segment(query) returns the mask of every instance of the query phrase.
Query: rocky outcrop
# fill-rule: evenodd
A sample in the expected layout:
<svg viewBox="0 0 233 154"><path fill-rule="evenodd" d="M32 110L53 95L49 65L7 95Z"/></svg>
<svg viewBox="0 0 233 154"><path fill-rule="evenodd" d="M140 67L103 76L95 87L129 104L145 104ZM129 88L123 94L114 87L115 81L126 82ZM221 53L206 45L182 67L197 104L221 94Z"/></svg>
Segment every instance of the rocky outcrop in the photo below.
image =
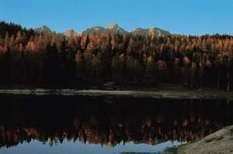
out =
<svg viewBox="0 0 233 154"><path fill-rule="evenodd" d="M233 154L233 126L229 126L227 127L222 129L206 137L199 141L189 144L182 146L179 148L177 153L180 154Z"/></svg>

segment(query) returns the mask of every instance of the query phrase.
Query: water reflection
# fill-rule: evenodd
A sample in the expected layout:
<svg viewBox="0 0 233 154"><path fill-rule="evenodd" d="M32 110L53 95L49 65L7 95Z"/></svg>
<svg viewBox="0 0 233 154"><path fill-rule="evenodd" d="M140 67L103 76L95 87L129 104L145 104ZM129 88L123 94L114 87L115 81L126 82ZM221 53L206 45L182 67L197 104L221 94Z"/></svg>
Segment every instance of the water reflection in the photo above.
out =
<svg viewBox="0 0 233 154"><path fill-rule="evenodd" d="M174 145L178 145L181 143L177 142L171 142L169 141L161 144L155 145L139 144L135 144L131 142L124 144L120 143L114 147L104 147L100 145L94 144L85 144L78 141L74 142L72 141L64 140L63 144L58 143L52 146L50 146L47 144L42 144L41 142L33 140L30 144L20 144L16 146L9 148L4 147L0 149L0 153L3 154L34 154L68 154L66 153L73 154L125 154L162 154L161 151L165 151L169 147L173 147ZM169 153L165 153L167 154L171 154L171 152Z"/></svg>
<svg viewBox="0 0 233 154"><path fill-rule="evenodd" d="M59 143L63 143L66 141L74 141L82 143L95 144L111 147L115 147L118 145L128 143L148 144L155 145L162 142L171 141L192 141L203 137L225 126L233 123L233 116L231 112L233 108L233 103L228 103L223 100L213 100L209 101L195 100L160 100L140 98L100 97L88 97L42 96L1 96L0 111L0 146L1 148L14 146L25 142L38 141L52 145Z"/></svg>

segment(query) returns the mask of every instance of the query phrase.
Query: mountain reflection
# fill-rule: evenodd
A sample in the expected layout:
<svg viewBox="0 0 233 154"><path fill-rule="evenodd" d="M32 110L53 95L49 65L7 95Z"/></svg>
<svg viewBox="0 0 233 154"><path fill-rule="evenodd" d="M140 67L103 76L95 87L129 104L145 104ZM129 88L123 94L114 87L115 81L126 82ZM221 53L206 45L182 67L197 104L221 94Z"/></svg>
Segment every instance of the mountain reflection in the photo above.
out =
<svg viewBox="0 0 233 154"><path fill-rule="evenodd" d="M48 143L52 145L56 143L61 143L65 140L80 141L84 143L91 143L109 146L113 146L122 142L124 143L132 141L138 143L156 144L162 141L174 140L185 141L192 141L203 137L227 125L232 124L233 120L233 116L231 112L233 108L233 104L220 100L205 101L201 100L162 100L137 98L103 97L79 97L71 96L67 97L63 96L1 96L0 111L0 147L9 147L24 142L29 142L35 139L44 143Z"/></svg>

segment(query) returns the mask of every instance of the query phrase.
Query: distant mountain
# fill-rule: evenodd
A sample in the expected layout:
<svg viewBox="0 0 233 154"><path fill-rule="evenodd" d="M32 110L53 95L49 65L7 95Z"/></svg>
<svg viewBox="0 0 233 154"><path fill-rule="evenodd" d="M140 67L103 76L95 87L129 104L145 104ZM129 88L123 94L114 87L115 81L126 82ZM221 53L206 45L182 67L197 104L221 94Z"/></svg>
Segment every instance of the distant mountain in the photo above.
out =
<svg viewBox="0 0 233 154"><path fill-rule="evenodd" d="M157 28L150 28L148 29L138 28L131 32L128 32L122 28L118 25L117 24L113 24L111 25L106 28L98 26L89 28L84 31L83 32L83 33L87 33L87 34L91 35L96 32L100 32L102 33L109 32L109 31L115 34L120 34L122 35L130 33L135 36L139 35L142 36L164 36L171 35L171 33L165 30L164 30Z"/></svg>
<svg viewBox="0 0 233 154"><path fill-rule="evenodd" d="M93 27L89 28L82 32L82 33L86 33L87 34L92 35L96 32L102 32L100 33L106 32L106 29L104 27L98 26Z"/></svg>
<svg viewBox="0 0 233 154"><path fill-rule="evenodd" d="M117 24L113 24L109 26L108 25L107 29L114 33L121 34L125 34L129 32L126 31Z"/></svg>
<svg viewBox="0 0 233 154"><path fill-rule="evenodd" d="M171 33L167 31L157 28L150 28L148 29L138 28L131 32L133 35L148 36L164 36L171 35Z"/></svg>
<svg viewBox="0 0 233 154"><path fill-rule="evenodd" d="M49 27L45 26L40 27L36 28L33 30L38 33L52 33L52 31Z"/></svg>
<svg viewBox="0 0 233 154"><path fill-rule="evenodd" d="M89 28L84 31L83 32L83 33L87 33L87 34L91 35L96 32L100 32L105 33L110 31L111 32L115 34L121 34L123 35L129 32L126 31L122 28L116 24L113 24L107 27L108 28L98 26Z"/></svg>

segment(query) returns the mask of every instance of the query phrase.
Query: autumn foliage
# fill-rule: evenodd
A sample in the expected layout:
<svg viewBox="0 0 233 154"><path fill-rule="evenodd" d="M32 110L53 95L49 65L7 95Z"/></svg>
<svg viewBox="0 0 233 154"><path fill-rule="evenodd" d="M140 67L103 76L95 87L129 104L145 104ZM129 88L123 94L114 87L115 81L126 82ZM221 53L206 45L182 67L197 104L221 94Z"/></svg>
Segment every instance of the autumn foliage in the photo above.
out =
<svg viewBox="0 0 233 154"><path fill-rule="evenodd" d="M229 90L233 89L233 36L223 35L188 36L180 35L156 36L147 36L133 35L130 33L124 34L120 34L109 32L96 32L92 34L83 33L79 35L74 34L69 36L59 33L44 31L38 31L25 29L17 25L0 22L0 84L3 86L12 86L23 85L27 87L67 87L78 88L83 86L98 85L102 85L107 82L113 82L119 85L151 86L155 87L163 83L182 85L192 88L213 88Z"/></svg>

